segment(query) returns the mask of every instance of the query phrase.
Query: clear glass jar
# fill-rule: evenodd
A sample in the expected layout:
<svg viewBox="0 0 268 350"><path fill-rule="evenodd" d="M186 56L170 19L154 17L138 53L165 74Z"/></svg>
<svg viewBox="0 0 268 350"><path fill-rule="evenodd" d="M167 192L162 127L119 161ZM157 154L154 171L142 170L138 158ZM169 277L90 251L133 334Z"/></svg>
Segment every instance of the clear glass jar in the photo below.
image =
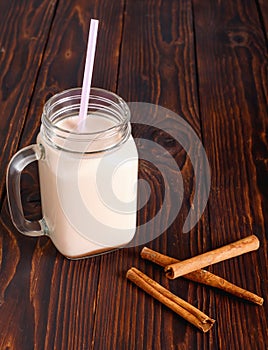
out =
<svg viewBox="0 0 268 350"><path fill-rule="evenodd" d="M81 97L81 88L76 88L61 92L48 100L43 108L42 122L36 145L29 146L19 151L11 160L8 168L7 179L8 200L12 219L14 224L21 233L32 236L48 235L58 250L67 257L73 259L91 256L124 246L133 238L136 228L137 192L138 156L135 143L131 135L130 114L128 106L120 97L113 93L102 89L92 88L88 108L87 117L82 120L78 117ZM20 195L20 175L22 170L34 160L38 160L43 219L38 222L30 222L24 218Z"/></svg>

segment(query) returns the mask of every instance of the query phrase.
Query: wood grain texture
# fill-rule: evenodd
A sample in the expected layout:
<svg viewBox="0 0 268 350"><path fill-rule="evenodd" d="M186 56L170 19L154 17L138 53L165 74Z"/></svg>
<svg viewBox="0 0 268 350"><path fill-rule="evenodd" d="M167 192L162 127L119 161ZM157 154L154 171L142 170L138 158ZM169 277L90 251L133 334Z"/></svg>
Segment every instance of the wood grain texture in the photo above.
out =
<svg viewBox="0 0 268 350"><path fill-rule="evenodd" d="M267 1L263 0L257 0L256 3L258 7L259 5L259 13L260 19L263 29L264 32L266 37L266 40L268 40L268 6Z"/></svg>
<svg viewBox="0 0 268 350"><path fill-rule="evenodd" d="M123 36L118 85L118 93L127 101L139 101L158 104L182 115L201 138L196 79L192 10L190 1L172 1L164 2L156 1L126 1ZM183 349L196 348L201 342L207 345L209 337L206 338L183 320L175 315L169 313L167 309L127 282L124 276L129 267L134 266L147 273L169 289L175 294L194 304L204 312L214 316L210 298L204 295L204 290L195 284L182 281L178 284L168 283L161 271L140 260L139 253L141 248L137 247L121 252L114 253L116 261L110 256L103 256L100 273L100 281L108 282L110 295L107 299L107 290L100 285L99 298L95 321L95 348L122 349ZM158 124L158 129L138 124L133 126L133 134L139 144L138 138L147 139L165 148L177 162L184 180L184 201L179 214L172 225L165 233L150 244L156 249L174 256L185 258L210 247L206 232L207 225L206 214L190 234L182 234L182 227L190 207L191 198L194 190L193 170L186 153L179 143L161 129L168 130L178 127L178 117L164 116ZM152 198L139 213L138 224L146 222L154 217L163 204L164 196L164 185L160 171L146 161L140 161L139 176L149 184ZM151 236L160 229L163 220L167 220L173 207L170 197L164 214L147 227L145 234ZM179 171L171 171L164 155L159 154L156 147L151 151L156 153L159 161L164 165L171 178L170 187L177 182ZM142 149L147 159L151 159L150 155L151 149ZM146 116L141 116L141 120L146 121L151 125ZM112 329L116 330L113 337L109 336ZM140 196L145 189L140 187ZM118 309L118 300L123 300ZM189 138L186 132L183 137ZM183 195L177 192L178 197ZM105 324L104 330L100 327ZM209 290L206 295L210 295Z"/></svg>
<svg viewBox="0 0 268 350"><path fill-rule="evenodd" d="M89 26L89 19L94 16L100 20L93 77L92 86L101 87L112 91L116 91L119 60L119 52L121 40L123 5L123 1L118 2L109 7L106 0L99 1L97 5L93 1L78 0L70 2L60 1L51 30L49 39L41 69L37 81L33 97L33 102L30 106L28 113L27 122L22 136L21 147L35 142L36 136L39 130L42 111L45 101L49 99L54 94L64 90L82 85L83 73ZM103 56L103 52L108 53Z"/></svg>
<svg viewBox="0 0 268 350"><path fill-rule="evenodd" d="M194 0L194 11L201 114L205 145L211 162L212 176L212 184L209 204L211 237L214 247L230 242L232 238L241 238L255 232L261 243L260 251L215 266L214 272L226 278L232 276L233 282L263 295L267 295L267 270L263 267L267 262L267 249L265 233L265 225L267 225L267 198L264 197L263 176L267 176L267 140L265 136L267 128L267 82L266 78L267 62L264 36L260 24L255 2L247 2L237 1L216 3L212 1L206 2ZM217 298L216 305L218 312L219 348L232 348L263 349L267 348L267 305L257 309L250 306L231 302L223 298ZM239 329L252 330L244 333L243 337L238 336ZM226 328L225 324L233 324L232 328Z"/></svg>
<svg viewBox="0 0 268 350"><path fill-rule="evenodd" d="M32 95L37 75L39 70L43 55L55 8L57 1L34 1L24 0L17 3L13 1L0 3L0 69L1 73L0 78L0 95L2 115L0 119L0 129L1 133L0 146L1 151L0 160L1 165L0 172L0 209L3 202L3 193L5 185L4 178L8 161L17 149L20 135L24 125L28 108Z"/></svg>
<svg viewBox="0 0 268 350"><path fill-rule="evenodd" d="M59 254L48 238L34 239L23 236L16 232L10 220L6 204L0 214L1 251L1 307L0 326L1 332L0 349L91 349L95 310L98 297L97 292L100 258L77 261L69 261ZM41 66L31 99L24 101L27 118L22 134L13 124L10 128L10 135L14 136L16 132L21 133L19 148L34 142L40 126L40 119L44 102L55 93L67 88L81 85L83 72L89 24L89 18L94 17L101 19L99 38L96 55L96 63L94 71L93 85L116 91L122 25L123 1L108 5L107 1L84 1L78 0L70 2L59 1L47 42ZM38 217L40 210L38 183L35 169L27 168L22 178L23 192L23 201L27 217L31 219ZM15 102L9 101L9 106L14 106ZM1 185L4 185L4 177L1 177ZM38 28L33 26L39 35ZM15 119L20 121L18 114Z"/></svg>
<svg viewBox="0 0 268 350"><path fill-rule="evenodd" d="M212 271L234 283L266 297L267 293L267 246L265 232L268 220L267 165L267 51L260 13L264 8L262 2L235 0L218 1L184 0L137 0L101 1L83 0L48 2L25 0L19 4L0 2L0 18L10 20L1 22L0 38L10 45L10 50L0 50L0 63L4 73L0 79L2 85L8 81L12 89L2 88L3 103L11 119L0 118L0 136L8 135L7 140L0 140L3 151L1 157L0 188L4 189L4 172L2 166L17 149L34 142L40 126L40 118L44 102L53 94L67 88L81 85L82 79L89 21L93 17L101 19L93 80L93 85L115 91L127 101L141 101L161 105L182 116L204 142L212 170L212 184L209 206L196 226L187 234L182 234L182 228L191 206L196 186L193 168L185 150L170 134L178 126L179 118L166 112L157 128L139 124L132 125L134 137L152 141L154 148L149 148L140 141L139 146L147 160L140 160L139 179L147 181L139 183L139 196L150 194L149 201L138 211L138 225L144 224L162 209L166 194L168 206L145 233L151 237L166 223L174 209L160 170L148 160L153 154L170 177L168 186L182 203L181 209L173 223L161 236L148 244L151 248L179 259L185 259L232 242L253 233L257 235L261 244L259 251L213 266ZM31 349L140 350L190 349L219 350L236 349L263 350L267 349L267 301L262 308L240 300L225 293L181 279L170 282L159 268L139 257L141 246L123 249L101 256L79 261L70 261L62 257L47 237L36 239L20 235L13 227L7 208L7 204L4 200L0 220L0 349L25 350ZM215 326L208 334L203 334L131 283L125 277L126 271L134 265L176 295L186 300L216 320ZM36 170L29 167L24 173L22 181L25 213L30 220L40 216L38 182ZM166 162L169 154L177 163L175 170ZM184 191L177 187L179 172L182 176ZM181 135L188 143L192 144L186 128ZM12 48L19 47L19 56L15 56ZM25 63L21 68L16 61ZM16 79L18 66L20 79ZM156 144L162 147L160 154Z"/></svg>

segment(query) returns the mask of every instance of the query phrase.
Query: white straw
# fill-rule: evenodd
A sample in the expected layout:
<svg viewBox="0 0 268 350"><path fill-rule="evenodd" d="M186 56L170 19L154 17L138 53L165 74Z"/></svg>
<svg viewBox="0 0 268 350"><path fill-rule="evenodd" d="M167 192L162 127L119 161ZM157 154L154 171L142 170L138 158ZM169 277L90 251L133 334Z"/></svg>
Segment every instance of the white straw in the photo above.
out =
<svg viewBox="0 0 268 350"><path fill-rule="evenodd" d="M95 54L96 45L97 37L98 25L99 21L94 19L92 19L90 23L90 27L89 31L88 42L87 48L86 61L84 72L82 91L80 107L79 116L79 120L81 121L85 119L87 115L89 98L90 94L91 85L93 69Z"/></svg>

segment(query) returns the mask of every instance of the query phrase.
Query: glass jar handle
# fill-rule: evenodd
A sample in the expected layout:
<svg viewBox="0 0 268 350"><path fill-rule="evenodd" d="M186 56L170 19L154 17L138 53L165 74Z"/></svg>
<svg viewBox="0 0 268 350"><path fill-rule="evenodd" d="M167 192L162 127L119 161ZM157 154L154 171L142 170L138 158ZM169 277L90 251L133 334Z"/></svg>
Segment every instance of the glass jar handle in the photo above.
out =
<svg viewBox="0 0 268 350"><path fill-rule="evenodd" d="M21 174L24 168L31 163L42 158L43 154L42 148L35 144L29 146L22 149L13 156L8 166L6 181L7 189L7 195L10 212L13 224L20 232L28 236L41 236L47 234L48 230L44 219L37 221L30 221L25 219L21 201L20 184Z"/></svg>

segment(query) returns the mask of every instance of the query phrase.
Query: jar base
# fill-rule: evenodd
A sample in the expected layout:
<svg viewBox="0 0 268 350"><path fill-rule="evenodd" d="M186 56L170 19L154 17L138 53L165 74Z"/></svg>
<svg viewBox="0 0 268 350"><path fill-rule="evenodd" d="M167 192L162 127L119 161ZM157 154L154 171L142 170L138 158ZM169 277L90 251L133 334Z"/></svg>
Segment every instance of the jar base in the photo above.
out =
<svg viewBox="0 0 268 350"><path fill-rule="evenodd" d="M102 255L113 252L115 251L123 248L123 246L119 247L107 248L101 249L87 253L80 255L72 256L68 256L63 254L67 259L72 260L78 260L90 258Z"/></svg>

